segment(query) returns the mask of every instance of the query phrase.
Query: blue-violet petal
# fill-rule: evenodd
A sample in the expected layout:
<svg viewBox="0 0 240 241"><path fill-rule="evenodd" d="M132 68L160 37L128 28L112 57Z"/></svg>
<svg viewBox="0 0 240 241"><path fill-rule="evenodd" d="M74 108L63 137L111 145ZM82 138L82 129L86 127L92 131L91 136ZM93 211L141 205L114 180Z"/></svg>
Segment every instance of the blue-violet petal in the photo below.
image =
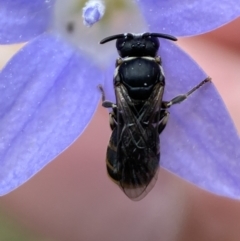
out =
<svg viewBox="0 0 240 241"><path fill-rule="evenodd" d="M35 1L27 0L0 0L0 44L9 44L23 42L27 41L37 36L47 30L51 21L53 7L55 0L33 0Z"/></svg>
<svg viewBox="0 0 240 241"><path fill-rule="evenodd" d="M231 21L240 16L240 7L239 0L223 0L219 1L209 0L190 0L192 1L184 0L167 0L163 1L149 0L138 0L136 1L139 5L141 10L149 26L150 31L155 32L162 32L170 34L177 36L189 36L201 34L215 29Z"/></svg>
<svg viewBox="0 0 240 241"><path fill-rule="evenodd" d="M48 34L43 34L28 44L14 56L0 74L0 90L1 94L0 103L0 164L1 168L0 177L0 195L5 194L14 189L26 181L71 144L83 131L95 112L100 96L99 90L96 85L102 84L102 75L95 65L75 49L58 37Z"/></svg>
<svg viewBox="0 0 240 241"><path fill-rule="evenodd" d="M160 165L187 180L209 191L222 195L235 198L240 198L240 141L237 132L221 98L215 88L213 83L207 83L195 92L186 100L180 104L171 107L169 121L166 128L160 136L161 142L161 154ZM166 77L166 92L163 100L169 100L177 95L188 91L207 76L187 54L173 44L163 40L161 43L161 55Z"/></svg>

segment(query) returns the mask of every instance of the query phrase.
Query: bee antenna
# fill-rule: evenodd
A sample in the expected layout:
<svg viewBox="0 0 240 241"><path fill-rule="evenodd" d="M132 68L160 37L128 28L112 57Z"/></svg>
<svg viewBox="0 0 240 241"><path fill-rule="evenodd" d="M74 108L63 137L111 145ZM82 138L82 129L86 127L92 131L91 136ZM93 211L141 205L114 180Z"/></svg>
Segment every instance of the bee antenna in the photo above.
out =
<svg viewBox="0 0 240 241"><path fill-rule="evenodd" d="M177 41L177 38L171 35L160 33L149 33L149 36L163 38L168 39L173 41Z"/></svg>
<svg viewBox="0 0 240 241"><path fill-rule="evenodd" d="M110 36L105 38L100 41L100 44L103 44L110 41L117 39L123 38L127 38L133 35L129 33L126 34L126 33L123 34L119 34Z"/></svg>

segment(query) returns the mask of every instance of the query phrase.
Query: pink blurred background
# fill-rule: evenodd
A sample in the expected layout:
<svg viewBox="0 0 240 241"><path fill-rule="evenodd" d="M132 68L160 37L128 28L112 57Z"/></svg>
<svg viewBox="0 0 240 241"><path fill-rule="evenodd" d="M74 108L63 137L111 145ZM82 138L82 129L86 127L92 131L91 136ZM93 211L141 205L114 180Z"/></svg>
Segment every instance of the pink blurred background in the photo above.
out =
<svg viewBox="0 0 240 241"><path fill-rule="evenodd" d="M0 199L0 208L5 215L13 220L26 230L30 230L36 239L41 236L41 240L76 241L128 241L153 241L157 240L169 241L240 241L240 202L221 197L205 192L168 172L161 168L158 180L153 190L140 202L134 202L130 200L108 179L105 168L105 156L110 134L107 111L100 106L91 123L81 137L75 143L28 182L16 190ZM178 44L196 60L211 77L227 107L239 133L240 131L240 18L215 31L196 37L180 39ZM0 63L1 67L19 46L10 47L1 47L1 56Z"/></svg>

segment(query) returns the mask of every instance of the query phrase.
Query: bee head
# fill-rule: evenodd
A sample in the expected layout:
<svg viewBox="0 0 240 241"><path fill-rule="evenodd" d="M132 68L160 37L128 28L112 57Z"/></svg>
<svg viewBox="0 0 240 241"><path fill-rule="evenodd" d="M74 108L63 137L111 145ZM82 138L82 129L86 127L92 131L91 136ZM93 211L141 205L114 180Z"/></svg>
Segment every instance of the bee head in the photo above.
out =
<svg viewBox="0 0 240 241"><path fill-rule="evenodd" d="M160 45L158 37L159 38L165 38L174 41L178 39L173 36L165 34L157 33L150 33L136 34L128 33L126 34L121 34L110 36L102 40L100 43L103 44L110 41L117 39L116 43L116 47L121 58L122 57L135 57L148 56L155 57L157 54Z"/></svg>

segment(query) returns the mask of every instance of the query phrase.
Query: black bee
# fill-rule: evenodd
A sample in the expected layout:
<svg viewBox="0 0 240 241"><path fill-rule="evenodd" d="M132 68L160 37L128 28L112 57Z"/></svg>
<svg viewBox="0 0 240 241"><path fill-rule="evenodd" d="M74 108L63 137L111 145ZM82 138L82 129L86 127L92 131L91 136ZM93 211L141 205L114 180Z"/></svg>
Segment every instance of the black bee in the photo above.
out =
<svg viewBox="0 0 240 241"><path fill-rule="evenodd" d="M116 39L116 47L120 56L116 62L116 67L113 81L116 98L116 104L105 100L105 95L102 87L100 86L102 93L102 105L107 108L111 108L110 119L110 125L112 133L107 150L106 164L108 173L112 180L119 185L119 186L128 197L133 200L141 200L151 190L156 182L159 168L160 148L159 134L163 131L168 121L169 113L167 110L171 105L181 102L210 79L206 79L185 94L177 96L169 101L162 101L165 84L165 78L161 63L161 58L157 54L160 45L158 38L165 38L174 41L178 40L174 36L158 33L152 33L134 34L128 33L115 35L103 39L100 43L102 44Z"/></svg>

